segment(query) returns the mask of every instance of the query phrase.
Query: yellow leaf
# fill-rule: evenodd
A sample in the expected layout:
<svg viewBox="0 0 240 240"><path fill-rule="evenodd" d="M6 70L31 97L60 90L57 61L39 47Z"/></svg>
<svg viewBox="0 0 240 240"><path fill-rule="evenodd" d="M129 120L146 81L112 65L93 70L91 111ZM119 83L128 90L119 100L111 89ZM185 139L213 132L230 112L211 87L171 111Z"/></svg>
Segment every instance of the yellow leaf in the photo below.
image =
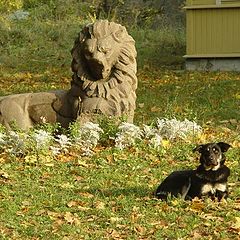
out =
<svg viewBox="0 0 240 240"><path fill-rule="evenodd" d="M67 206L71 208L72 207L74 207L78 205L78 202L76 201L69 201L71 202L67 203Z"/></svg>
<svg viewBox="0 0 240 240"><path fill-rule="evenodd" d="M94 195L90 193L86 192L83 192L79 193L81 196L89 199L94 197Z"/></svg>
<svg viewBox="0 0 240 240"><path fill-rule="evenodd" d="M54 163L45 163L47 164L43 164L48 167L53 167L54 165Z"/></svg>
<svg viewBox="0 0 240 240"><path fill-rule="evenodd" d="M111 224L122 221L123 219L124 218L115 217L111 217L110 220Z"/></svg>
<svg viewBox="0 0 240 240"><path fill-rule="evenodd" d="M28 156L30 155L27 155L27 157L26 155L24 159L26 163L33 163L37 162L37 156L33 155Z"/></svg>
<svg viewBox="0 0 240 240"><path fill-rule="evenodd" d="M61 215L61 214L56 212L48 211L47 212L48 217L49 216L51 220L54 220L62 216Z"/></svg>
<svg viewBox="0 0 240 240"><path fill-rule="evenodd" d="M169 148L170 146L170 141L168 140L162 140L162 146L165 148Z"/></svg>
<svg viewBox="0 0 240 240"><path fill-rule="evenodd" d="M74 188L74 185L69 183L70 182L65 182L67 183L60 184L59 186L64 189L69 189Z"/></svg>
<svg viewBox="0 0 240 240"><path fill-rule="evenodd" d="M190 207L191 210L196 211L202 211L204 208L204 203L201 201L197 199L194 199L192 202L191 206Z"/></svg>
<svg viewBox="0 0 240 240"><path fill-rule="evenodd" d="M74 218L72 213L68 212L66 212L64 216L64 219L68 222L66 223L72 224L74 222Z"/></svg>
<svg viewBox="0 0 240 240"><path fill-rule="evenodd" d="M144 103L140 103L138 104L139 108L144 108Z"/></svg>
<svg viewBox="0 0 240 240"><path fill-rule="evenodd" d="M237 93L235 96L236 99L240 99L240 93Z"/></svg>
<svg viewBox="0 0 240 240"><path fill-rule="evenodd" d="M96 209L102 210L105 209L105 203L98 201L97 203L96 201L95 207L96 205Z"/></svg>
<svg viewBox="0 0 240 240"><path fill-rule="evenodd" d="M159 108L155 106L154 106L149 110L152 112L158 112L159 110Z"/></svg>
<svg viewBox="0 0 240 240"><path fill-rule="evenodd" d="M235 222L235 228L240 230L240 217L235 217L236 221Z"/></svg>

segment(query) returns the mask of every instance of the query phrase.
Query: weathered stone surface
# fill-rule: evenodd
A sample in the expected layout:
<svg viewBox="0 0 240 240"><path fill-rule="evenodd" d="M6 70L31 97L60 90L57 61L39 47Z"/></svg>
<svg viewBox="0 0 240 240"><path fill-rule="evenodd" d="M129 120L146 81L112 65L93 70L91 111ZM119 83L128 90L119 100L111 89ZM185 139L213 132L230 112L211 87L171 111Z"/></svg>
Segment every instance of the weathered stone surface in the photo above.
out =
<svg viewBox="0 0 240 240"><path fill-rule="evenodd" d="M81 113L79 116L79 121L86 121L85 118L91 118L91 113L101 113L106 115L115 116L127 115L129 121L133 121L136 96L135 91L137 87L136 68L136 56L135 43L132 37L128 35L125 27L115 23L104 20L101 20L87 26L80 32L79 36L76 40L72 52L73 59L72 64L73 78L71 91L73 95L78 94L80 89L81 107Z"/></svg>
<svg viewBox="0 0 240 240"><path fill-rule="evenodd" d="M94 121L99 114L118 117L125 115L130 123L133 121L135 107L137 83L136 70L136 56L135 43L132 37L127 33L126 28L118 24L104 20L99 20L92 24L86 25L80 33L71 52L73 60L71 65L73 73L71 87L68 91L57 91L37 93L29 93L6 96L0 98L0 123L8 127L12 121L15 121L20 128L27 129L35 124L47 122L52 123L58 122L64 127L68 127L69 123L76 120L82 123L88 121Z"/></svg>

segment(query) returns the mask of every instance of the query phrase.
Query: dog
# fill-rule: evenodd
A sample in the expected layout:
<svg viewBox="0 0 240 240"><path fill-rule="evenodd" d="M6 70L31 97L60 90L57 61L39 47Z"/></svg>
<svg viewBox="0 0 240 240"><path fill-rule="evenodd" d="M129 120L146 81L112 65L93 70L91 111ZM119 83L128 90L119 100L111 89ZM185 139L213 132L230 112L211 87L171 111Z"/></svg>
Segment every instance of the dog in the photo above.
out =
<svg viewBox="0 0 240 240"><path fill-rule="evenodd" d="M221 200L222 198L226 198L228 194L227 180L230 175L230 169L224 165L226 158L224 154L231 146L229 144L222 142L217 143L209 143L200 145L196 147L193 151L197 151L201 154L200 157L200 164L196 170L190 170L174 171L161 183L157 189L155 194L158 199L167 200L169 195L176 197L180 197L186 200L191 200L196 197L200 198L205 197L209 197L214 200L215 199Z"/></svg>

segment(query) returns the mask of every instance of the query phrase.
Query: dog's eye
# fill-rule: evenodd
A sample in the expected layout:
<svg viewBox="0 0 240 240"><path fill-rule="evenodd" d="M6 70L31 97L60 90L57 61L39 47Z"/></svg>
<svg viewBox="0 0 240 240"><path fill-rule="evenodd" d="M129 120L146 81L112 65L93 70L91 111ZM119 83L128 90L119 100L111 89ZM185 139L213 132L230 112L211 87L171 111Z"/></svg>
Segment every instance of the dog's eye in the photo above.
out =
<svg viewBox="0 0 240 240"><path fill-rule="evenodd" d="M213 147L213 152L216 153L218 153L218 149L214 148Z"/></svg>
<svg viewBox="0 0 240 240"><path fill-rule="evenodd" d="M207 148L206 151L209 152L210 150L210 148Z"/></svg>

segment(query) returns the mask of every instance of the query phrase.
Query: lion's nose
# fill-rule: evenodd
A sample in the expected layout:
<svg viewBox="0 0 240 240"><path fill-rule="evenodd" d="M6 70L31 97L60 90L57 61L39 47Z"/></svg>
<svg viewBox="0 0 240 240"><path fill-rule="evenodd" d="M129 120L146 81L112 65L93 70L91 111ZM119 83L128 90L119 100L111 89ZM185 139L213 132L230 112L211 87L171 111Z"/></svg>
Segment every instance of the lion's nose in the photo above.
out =
<svg viewBox="0 0 240 240"><path fill-rule="evenodd" d="M92 59L94 61L101 65L103 64L104 58L104 54L98 51L97 52L93 54Z"/></svg>

